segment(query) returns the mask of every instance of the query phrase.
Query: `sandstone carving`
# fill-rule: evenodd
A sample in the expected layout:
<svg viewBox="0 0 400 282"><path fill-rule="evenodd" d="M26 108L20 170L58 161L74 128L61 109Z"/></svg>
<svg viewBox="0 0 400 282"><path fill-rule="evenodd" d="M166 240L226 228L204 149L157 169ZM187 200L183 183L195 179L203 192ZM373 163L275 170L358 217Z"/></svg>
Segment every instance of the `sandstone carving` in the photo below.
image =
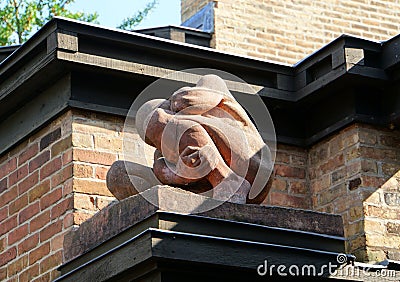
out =
<svg viewBox="0 0 400 282"><path fill-rule="evenodd" d="M156 148L154 159L153 169L129 162L116 162L109 171L107 179L108 187L119 200L142 191L138 186L150 187L161 183L182 188L197 193L204 193L216 199L225 200L238 203L260 203L268 193L269 187L268 180L271 164L269 148L265 144L256 128L245 111L232 95L223 80L215 75L205 75L200 79L195 87L183 87L171 95L169 99L157 99L146 102L138 111L136 117L136 126L139 134L146 143ZM250 199L248 195L251 189L257 189L257 197ZM134 178L138 181L130 181Z"/></svg>

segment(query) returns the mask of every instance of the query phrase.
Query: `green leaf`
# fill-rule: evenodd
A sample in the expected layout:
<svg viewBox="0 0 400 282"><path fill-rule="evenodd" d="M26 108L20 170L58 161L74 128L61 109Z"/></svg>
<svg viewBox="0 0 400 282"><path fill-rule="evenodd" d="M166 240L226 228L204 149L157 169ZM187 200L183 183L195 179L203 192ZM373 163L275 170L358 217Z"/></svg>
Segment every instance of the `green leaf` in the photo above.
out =
<svg viewBox="0 0 400 282"><path fill-rule="evenodd" d="M144 9L135 13L132 17L126 18L123 21L118 27L118 28L126 30L131 30L135 27L142 21L143 21L146 16L155 8L158 3L158 1L157 0L153 0L153 1L148 3Z"/></svg>
<svg viewBox="0 0 400 282"><path fill-rule="evenodd" d="M0 46L14 44L20 44L24 42L35 32L55 16L60 16L88 22L98 23L98 13L73 12L67 8L76 0L0 0ZM124 19L119 28L126 29L131 29L139 24L154 8L158 4L158 0L153 0L147 4L143 10L137 12L131 17Z"/></svg>
<svg viewBox="0 0 400 282"><path fill-rule="evenodd" d="M97 22L98 14L94 13L72 12L68 9L68 5L72 4L75 0L4 0L0 2L0 45L20 44L24 42L35 32L43 26L46 22L50 20L55 16L60 16L88 22Z"/></svg>

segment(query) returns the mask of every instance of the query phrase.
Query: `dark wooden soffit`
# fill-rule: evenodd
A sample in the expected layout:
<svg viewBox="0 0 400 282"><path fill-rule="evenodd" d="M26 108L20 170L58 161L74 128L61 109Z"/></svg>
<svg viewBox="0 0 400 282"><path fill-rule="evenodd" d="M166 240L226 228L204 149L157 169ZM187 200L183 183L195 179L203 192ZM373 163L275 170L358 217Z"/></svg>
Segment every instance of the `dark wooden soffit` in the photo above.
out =
<svg viewBox="0 0 400 282"><path fill-rule="evenodd" d="M365 122L383 126L400 126L400 97L397 93L400 74L399 53L399 36L383 44L347 36L340 37L294 66L289 66L221 52L208 48L137 33L105 28L71 20L56 18L48 23L29 40L4 60L0 65L0 140L0 152L4 152L28 134L44 125L47 121L67 108L79 108L124 116L137 95L152 82L174 71L192 68L211 68L221 70L238 76L254 87L262 98L271 113L279 142L301 146L309 146L331 133L353 122ZM175 80L175 85L184 82ZM242 93L252 99L248 93Z"/></svg>

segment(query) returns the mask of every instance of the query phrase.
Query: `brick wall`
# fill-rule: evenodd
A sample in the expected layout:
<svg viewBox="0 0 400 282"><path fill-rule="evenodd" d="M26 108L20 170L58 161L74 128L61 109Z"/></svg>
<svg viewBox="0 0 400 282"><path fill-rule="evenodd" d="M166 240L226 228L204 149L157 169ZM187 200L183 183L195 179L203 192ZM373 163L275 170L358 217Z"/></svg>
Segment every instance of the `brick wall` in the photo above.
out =
<svg viewBox="0 0 400 282"><path fill-rule="evenodd" d="M48 281L59 275L55 268L63 262L63 248L64 234L87 219L114 200L105 183L105 174L114 160L125 158L122 151L122 133L124 119L113 116L70 110L0 157L0 280L11 281ZM400 155L400 132L360 125L353 125L307 149L279 144L275 167L275 173L271 192L264 204L301 208L342 214L346 228L347 250L364 260L380 260L384 258L399 259L400 187L399 183ZM136 144L137 135L134 131L130 137L132 144ZM146 154L150 156L153 151L145 149Z"/></svg>
<svg viewBox="0 0 400 282"><path fill-rule="evenodd" d="M115 199L106 186L106 175L109 168L112 163L117 160L128 160L137 162L151 166L154 153L154 149L141 141L137 142L140 138L134 129L131 133L123 132L125 119L120 117L88 112L74 111L72 125L72 140L74 172L73 184L74 190L74 224L78 225L92 216L98 211L105 207ZM127 146L130 154L125 153L122 146ZM150 162L146 162L142 154L144 152ZM123 140L124 136L128 136L126 141ZM138 148L142 144L145 148Z"/></svg>
<svg viewBox="0 0 400 282"><path fill-rule="evenodd" d="M206 3L212 2L209 0L184 0L186 1L181 1L181 22L183 22L185 21L195 14L202 8L208 4Z"/></svg>
<svg viewBox="0 0 400 282"><path fill-rule="evenodd" d="M72 193L72 162L71 135L71 114L67 113L57 119L45 128L23 142L15 148L1 156L0 163L0 281L49 281L57 276L55 268L62 262L63 244L63 236L73 225L72 207L73 203Z"/></svg>
<svg viewBox="0 0 400 282"><path fill-rule="evenodd" d="M124 119L92 113L74 112L72 127L73 132L72 139L73 152L74 174L73 184L74 190L75 208L74 223L78 225L89 218L98 211L114 200L112 195L107 188L105 179L109 166L118 159L122 151L122 131Z"/></svg>
<svg viewBox="0 0 400 282"><path fill-rule="evenodd" d="M63 252L64 234L74 227L78 225L115 200L107 188L105 178L110 165L118 159L141 159L143 164L143 158L136 153L131 156L123 156L123 134L124 118L74 110L62 115L16 147L1 156L0 161L0 281L51 281L60 274L55 270L63 261ZM147 156L153 156L153 151L150 146L145 146L144 151ZM129 136L133 143L140 137L133 131Z"/></svg>
<svg viewBox="0 0 400 282"><path fill-rule="evenodd" d="M378 0L374 1L366 0L311 1L297 0L242 0L238 1L218 0L215 4L215 33L213 37L213 47L219 50L292 64L297 62L342 34L349 34L373 40L386 40L400 33L400 1ZM198 0L181 0L181 16L184 21L211 1Z"/></svg>
<svg viewBox="0 0 400 282"><path fill-rule="evenodd" d="M289 207L308 209L311 209L311 202L310 191L308 183L307 165L308 153L306 149L297 148L297 147L278 144L274 170L273 180L271 190L267 197L263 203L265 205L269 205Z"/></svg>
<svg viewBox="0 0 400 282"><path fill-rule="evenodd" d="M356 255L359 260L370 261L381 261L387 258L395 259L399 257L400 239L400 233L398 229L400 217L399 185L397 176L400 169L400 132L394 131L357 124L343 130L330 138L315 145L309 151L309 166L310 188L312 196L312 209L320 211L342 215L345 227L345 235L347 239L347 251Z"/></svg>
<svg viewBox="0 0 400 282"><path fill-rule="evenodd" d="M361 177L362 182L360 186L368 191L363 205L365 218L364 221L365 237L367 246L366 255L369 260L382 260L382 258L387 258L395 260L400 260L400 176L400 132L391 132L387 130L377 130L373 128L363 128L360 134L361 138L360 143L361 157L368 165L365 167ZM375 188L380 186L380 190Z"/></svg>

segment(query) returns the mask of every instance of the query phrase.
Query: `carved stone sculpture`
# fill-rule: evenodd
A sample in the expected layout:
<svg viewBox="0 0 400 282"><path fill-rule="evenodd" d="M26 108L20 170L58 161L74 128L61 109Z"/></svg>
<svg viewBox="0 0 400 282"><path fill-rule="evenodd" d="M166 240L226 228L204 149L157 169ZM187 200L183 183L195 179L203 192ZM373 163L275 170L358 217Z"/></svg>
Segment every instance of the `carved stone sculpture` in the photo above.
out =
<svg viewBox="0 0 400 282"><path fill-rule="evenodd" d="M271 167L270 152L256 128L244 110L231 94L223 80L215 75L205 75L200 79L195 87L184 87L173 93L169 99L157 99L146 102L138 111L136 115L136 126L139 134L146 143L156 148L154 159L153 170L137 164L126 162L116 162L109 171L107 179L108 187L115 196L120 199L138 193L137 185L152 186L160 183L179 187L197 193L205 193L214 198L239 203L259 203L264 199L269 190L268 179ZM248 196L250 189L258 189L257 196L251 200ZM133 176L143 181L130 181L127 175Z"/></svg>

